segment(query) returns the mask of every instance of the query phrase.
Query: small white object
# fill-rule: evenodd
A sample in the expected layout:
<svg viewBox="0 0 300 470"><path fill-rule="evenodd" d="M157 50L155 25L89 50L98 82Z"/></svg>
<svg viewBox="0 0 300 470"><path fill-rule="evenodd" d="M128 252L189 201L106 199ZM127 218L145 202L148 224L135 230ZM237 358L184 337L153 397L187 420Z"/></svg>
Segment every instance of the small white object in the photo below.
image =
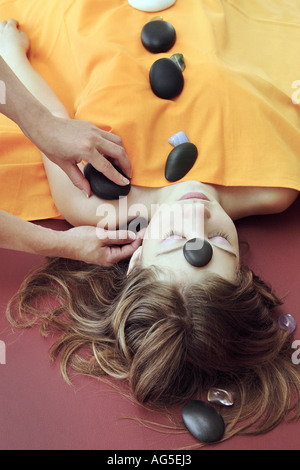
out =
<svg viewBox="0 0 300 470"><path fill-rule="evenodd" d="M172 146L176 147L181 144L184 143L189 143L190 141L187 135L184 131L181 131L170 137L169 142Z"/></svg>
<svg viewBox="0 0 300 470"><path fill-rule="evenodd" d="M211 388L208 392L208 397L207 397L209 402L218 404L226 406L232 406L234 403L234 394L225 390L217 388Z"/></svg>
<svg viewBox="0 0 300 470"><path fill-rule="evenodd" d="M150 12L162 11L170 7L175 4L176 0L128 0L128 3L133 7L141 11Z"/></svg>

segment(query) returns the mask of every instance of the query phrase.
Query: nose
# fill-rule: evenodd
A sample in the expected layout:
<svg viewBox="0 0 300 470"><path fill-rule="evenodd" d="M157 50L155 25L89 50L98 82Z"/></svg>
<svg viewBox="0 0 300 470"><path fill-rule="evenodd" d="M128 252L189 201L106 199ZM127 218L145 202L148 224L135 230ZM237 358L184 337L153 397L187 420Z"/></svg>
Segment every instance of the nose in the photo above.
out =
<svg viewBox="0 0 300 470"><path fill-rule="evenodd" d="M211 216L211 212L208 206L204 204L204 217L205 219L209 219Z"/></svg>
<svg viewBox="0 0 300 470"><path fill-rule="evenodd" d="M183 213L186 217L190 217L196 213L197 212L202 213L205 219L207 219L211 217L211 211L208 205L202 201L197 200L193 200L192 203L187 203L183 204Z"/></svg>
<svg viewBox="0 0 300 470"><path fill-rule="evenodd" d="M211 213L209 207L205 204L197 202L199 203L185 204L183 210L183 231L184 235L187 239L194 238L205 238L205 222L211 217Z"/></svg>

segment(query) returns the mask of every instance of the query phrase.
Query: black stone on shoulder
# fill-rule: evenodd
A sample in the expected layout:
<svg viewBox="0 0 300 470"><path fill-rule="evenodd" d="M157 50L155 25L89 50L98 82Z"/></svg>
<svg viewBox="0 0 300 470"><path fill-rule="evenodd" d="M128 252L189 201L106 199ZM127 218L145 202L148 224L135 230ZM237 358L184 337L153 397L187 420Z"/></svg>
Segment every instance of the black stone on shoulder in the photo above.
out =
<svg viewBox="0 0 300 470"><path fill-rule="evenodd" d="M176 32L173 26L168 22L161 20L155 20L149 22L143 27L141 35L141 39L144 46L147 50L153 53L159 53L166 52L174 46L176 39Z"/></svg>
<svg viewBox="0 0 300 470"><path fill-rule="evenodd" d="M183 248L183 253L186 260L190 264L195 267L200 267L198 268L204 267L209 264L212 258L213 254L213 250L211 244L206 240L194 238L195 239L188 240L185 244ZM199 247L196 247L198 243Z"/></svg>
<svg viewBox="0 0 300 470"><path fill-rule="evenodd" d="M212 406L200 400L192 400L183 407L182 416L184 423L189 432L199 441L207 443L215 442L221 440L225 431L225 423L220 413Z"/></svg>
<svg viewBox="0 0 300 470"><path fill-rule="evenodd" d="M165 99L172 99L178 96L182 92L184 84L184 80L182 72L178 66L170 59L166 58L162 58L154 62L150 70L150 74L149 75L151 87L154 93L159 97Z"/></svg>
<svg viewBox="0 0 300 470"><path fill-rule="evenodd" d="M117 199L128 195L131 189L131 185L120 186L108 179L105 175L98 171L89 163L87 163L84 168L84 174L86 178L89 182L93 193L100 198L107 200L112 200ZM121 169L113 165L123 176L125 176Z"/></svg>
<svg viewBox="0 0 300 470"><path fill-rule="evenodd" d="M170 153L167 159L165 170L165 177L168 181L172 182L176 182L182 178L190 171L194 164L197 158L198 154L197 148L194 144L190 143L184 143L175 147Z"/></svg>

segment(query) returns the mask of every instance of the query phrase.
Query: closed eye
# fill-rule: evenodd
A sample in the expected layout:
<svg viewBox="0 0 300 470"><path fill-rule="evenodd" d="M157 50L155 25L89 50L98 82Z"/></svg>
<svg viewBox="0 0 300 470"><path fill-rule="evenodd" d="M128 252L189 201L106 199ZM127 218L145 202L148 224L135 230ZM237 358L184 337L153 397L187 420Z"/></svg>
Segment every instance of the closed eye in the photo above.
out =
<svg viewBox="0 0 300 470"><path fill-rule="evenodd" d="M167 243L171 242L175 240L181 240L186 238L180 234L175 232L174 230L170 230L170 231L164 234L163 239L161 243Z"/></svg>
<svg viewBox="0 0 300 470"><path fill-rule="evenodd" d="M230 242L226 239L218 236L219 237L213 237L209 239L211 243L218 245L222 245L226 246L231 247L231 246Z"/></svg>
<svg viewBox="0 0 300 470"><path fill-rule="evenodd" d="M218 232L214 234L213 234L208 237L209 239L213 244L226 246L231 247L232 247L231 243L230 242L229 235L223 232Z"/></svg>

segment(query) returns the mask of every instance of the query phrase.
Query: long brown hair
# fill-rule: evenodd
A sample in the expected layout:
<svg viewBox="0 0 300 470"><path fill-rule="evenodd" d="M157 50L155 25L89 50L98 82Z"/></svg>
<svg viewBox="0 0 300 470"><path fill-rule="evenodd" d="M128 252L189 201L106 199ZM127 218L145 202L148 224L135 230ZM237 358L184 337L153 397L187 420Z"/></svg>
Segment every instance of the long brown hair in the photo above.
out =
<svg viewBox="0 0 300 470"><path fill-rule="evenodd" d="M293 411L293 419L300 416L300 373L291 360L291 335L279 328L273 309L281 304L270 288L247 268L241 267L235 284L213 275L200 285L175 285L158 279L156 268L137 268L127 277L127 262L107 268L64 259L49 259L46 264L28 277L7 307L7 315L13 325L25 327L39 323L42 335L47 335L52 329L61 332L50 351L50 357L54 360L59 357L63 376L69 381L69 369L95 377L109 376L127 380L137 402L157 409L185 403L189 399L203 397L211 387L225 388L234 393L235 406L222 408L222 414L227 424L225 439L235 434L258 434L271 430ZM54 299L54 304L41 314L44 296Z"/></svg>

